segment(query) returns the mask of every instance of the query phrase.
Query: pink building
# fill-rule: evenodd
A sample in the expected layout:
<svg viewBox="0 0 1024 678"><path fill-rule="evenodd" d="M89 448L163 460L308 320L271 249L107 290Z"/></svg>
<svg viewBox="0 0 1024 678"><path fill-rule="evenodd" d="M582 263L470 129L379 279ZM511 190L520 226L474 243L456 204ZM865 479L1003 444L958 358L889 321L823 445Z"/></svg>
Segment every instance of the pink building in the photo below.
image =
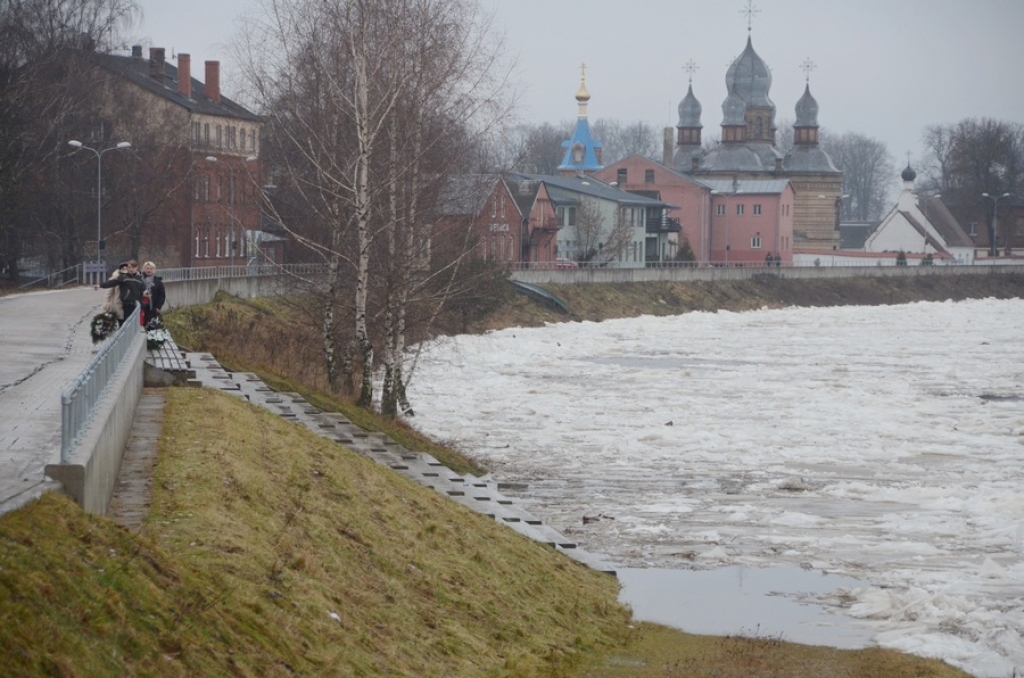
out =
<svg viewBox="0 0 1024 678"><path fill-rule="evenodd" d="M759 180L719 180L705 179L701 181L710 187L712 209L709 240L710 262L723 265L764 266L769 256L781 265L791 265L793 256L793 209L795 193L789 181L785 179Z"/></svg>
<svg viewBox="0 0 1024 678"><path fill-rule="evenodd" d="M615 185L620 189L662 201L672 206L668 216L679 224L680 230L666 258L670 260L675 258L676 252L688 245L693 253L695 262L703 264L711 261L709 248L710 238L711 189L704 183L644 156L633 155L593 173L598 180Z"/></svg>

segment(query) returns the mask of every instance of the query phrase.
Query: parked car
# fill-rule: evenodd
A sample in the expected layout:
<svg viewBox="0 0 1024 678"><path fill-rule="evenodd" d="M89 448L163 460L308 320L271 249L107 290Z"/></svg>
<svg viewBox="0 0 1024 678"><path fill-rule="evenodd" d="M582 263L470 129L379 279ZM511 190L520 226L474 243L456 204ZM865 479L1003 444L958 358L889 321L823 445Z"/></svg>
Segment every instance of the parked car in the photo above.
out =
<svg viewBox="0 0 1024 678"><path fill-rule="evenodd" d="M557 258L555 261L555 269L578 269L579 267L578 263L569 259L563 258Z"/></svg>

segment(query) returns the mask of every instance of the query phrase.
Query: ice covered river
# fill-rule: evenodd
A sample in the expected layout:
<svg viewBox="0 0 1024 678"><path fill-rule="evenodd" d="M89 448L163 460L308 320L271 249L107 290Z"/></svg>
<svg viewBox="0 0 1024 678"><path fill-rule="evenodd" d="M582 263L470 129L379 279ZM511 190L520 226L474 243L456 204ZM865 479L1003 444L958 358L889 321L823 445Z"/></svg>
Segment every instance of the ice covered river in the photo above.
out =
<svg viewBox="0 0 1024 678"><path fill-rule="evenodd" d="M988 300L874 307L798 308L737 313L701 313L511 330L435 341L419 358L409 390L419 428L481 460L498 480L526 486L519 499L544 521L624 569L711 570L729 568L793 568L836 576L836 585L811 593L819 605L850 621L876 644L944 659L979 676L1007 677L1024 669L1024 300ZM745 629L756 629L759 619L743 619Z"/></svg>

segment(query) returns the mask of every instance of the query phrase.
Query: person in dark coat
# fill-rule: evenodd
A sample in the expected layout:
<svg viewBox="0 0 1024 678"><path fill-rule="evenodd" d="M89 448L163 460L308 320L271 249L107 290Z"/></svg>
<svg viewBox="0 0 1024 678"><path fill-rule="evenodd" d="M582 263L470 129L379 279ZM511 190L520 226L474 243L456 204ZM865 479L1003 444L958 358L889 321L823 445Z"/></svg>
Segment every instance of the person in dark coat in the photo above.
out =
<svg viewBox="0 0 1024 678"><path fill-rule="evenodd" d="M144 316L143 325L147 324L151 318L159 315L166 300L166 291L161 277L156 275L156 266L152 261L148 261L143 264L142 271L142 278L145 287L142 300Z"/></svg>
<svg viewBox="0 0 1024 678"><path fill-rule="evenodd" d="M138 262L130 259L127 263L127 272L95 285L93 289L118 287L123 310L123 316L126 320L134 311L142 299L145 286L141 275L138 270Z"/></svg>

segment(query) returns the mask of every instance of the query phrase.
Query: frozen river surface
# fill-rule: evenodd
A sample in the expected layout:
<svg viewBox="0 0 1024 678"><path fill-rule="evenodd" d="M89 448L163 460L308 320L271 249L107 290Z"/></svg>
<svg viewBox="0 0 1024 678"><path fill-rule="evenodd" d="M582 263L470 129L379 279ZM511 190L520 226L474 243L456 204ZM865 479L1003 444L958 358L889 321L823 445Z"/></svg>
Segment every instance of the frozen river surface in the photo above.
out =
<svg viewBox="0 0 1024 678"><path fill-rule="evenodd" d="M410 389L418 427L481 460L498 481L525 484L521 500L549 524L623 568L715 569L728 567L797 566L859 580L818 596L819 601L859 621L878 645L944 659L976 675L1005 678L1024 668L1024 300L986 300L952 303L706 313L517 329L437 341L418 359Z"/></svg>

